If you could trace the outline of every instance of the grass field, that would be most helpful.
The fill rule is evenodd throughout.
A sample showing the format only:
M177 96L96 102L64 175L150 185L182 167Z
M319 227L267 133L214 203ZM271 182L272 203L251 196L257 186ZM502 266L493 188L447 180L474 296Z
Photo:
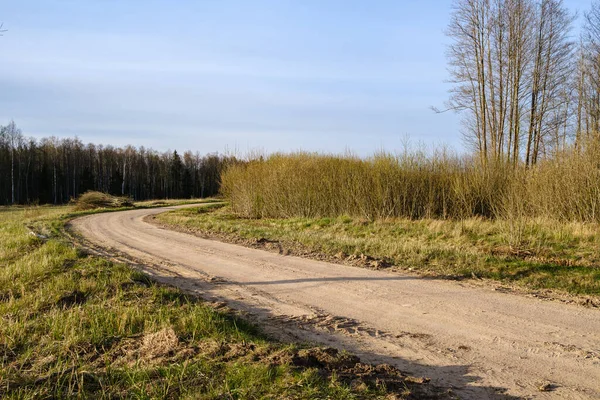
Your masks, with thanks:
M70 207L0 208L0 392L0 398L212 398L216 399L279 398L405 398L422 392L420 386L398 371L378 373L376 369L358 363L355 357L331 350L277 343L261 335L255 327L224 312L220 312L174 288L159 285L127 266L85 254L66 240L62 232L65 222L75 215ZM195 217L198 211L172 213L168 218ZM211 221L223 220L224 214L208 214Z
M343 262L359 262L367 266L409 269L431 276L453 278L485 278L535 289L548 289L580 295L600 295L600 227L594 223L559 223L533 219L519 222L473 218L460 221L436 219L391 219L369 220L344 216L333 218L246 219L236 216L230 208L214 205L212 210L184 209L158 215L157 220L162 224L243 243L274 242L286 252L314 257L324 256L329 259L337 259Z

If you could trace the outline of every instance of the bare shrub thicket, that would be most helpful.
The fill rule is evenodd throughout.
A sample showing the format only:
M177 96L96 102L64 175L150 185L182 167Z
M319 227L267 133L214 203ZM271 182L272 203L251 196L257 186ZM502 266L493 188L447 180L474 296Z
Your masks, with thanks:
M446 109L462 113L464 125L463 133L474 151L471 157L458 157L442 150L428 155L422 152L396 154L382 153L366 159L354 157L299 153L262 158L230 168L223 176L223 192L230 200L234 211L246 217L310 217L347 215L370 219L393 217L462 219L474 217L503 219L514 242L519 242L529 219L540 218L561 221L600 222L600 65L600 0L593 1L591 9L585 14L578 44L573 32L575 17L562 0L454 0L447 33L451 41L447 53L452 86Z
M554 158L542 160L534 166L514 165L507 163L490 163L484 166L476 159L456 156L443 151L428 155L422 152L407 152L400 154L380 153L366 159L348 155L324 155L312 153L275 154L265 159L260 158L228 168L222 176L222 189L234 212L245 217L255 218L276 217L328 217L344 215L369 219L397 217L414 219L423 218L461 219L479 217L518 221L527 218L541 218L565 221L600 222L600 146L589 145L584 152L566 148Z

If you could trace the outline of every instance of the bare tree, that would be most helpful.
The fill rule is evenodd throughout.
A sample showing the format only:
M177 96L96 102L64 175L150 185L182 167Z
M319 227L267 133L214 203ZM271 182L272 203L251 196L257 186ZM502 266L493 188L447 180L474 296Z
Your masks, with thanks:
M456 85L451 91L450 99L447 105L449 109L465 112L465 135L468 141L473 144L483 163L491 159L499 160L505 157L518 157L519 151L520 123L522 112L522 98L523 80L528 62L528 45L530 41L531 11L529 2L522 0L456 0L454 6L454 10L447 34L453 41L448 50L448 55L452 80Z
M590 11L585 14L585 23L582 34L581 50L580 59L578 65L579 69L578 96L578 131L577 133L579 140L584 136L597 138L600 130L600 1L595 1L592 5Z
M564 125L569 116L569 102L568 87L570 78L575 68L573 57L575 45L570 39L570 31L574 18L564 6L562 0L542 0L537 7L535 20L536 35L534 51L535 57L532 68L530 80L530 95L529 118L525 159L526 165L536 164L546 140L551 140L555 138L559 129Z
M544 140L556 139L557 130L569 116L568 78L573 69L572 57L574 46L568 37L573 18L559 0L455 0L453 13L447 34L453 41L448 50L449 68L453 83L447 108L464 113L465 137L474 147L483 162L504 160L516 164L524 153L527 164L535 163L546 147ZM526 146L521 145L526 137Z

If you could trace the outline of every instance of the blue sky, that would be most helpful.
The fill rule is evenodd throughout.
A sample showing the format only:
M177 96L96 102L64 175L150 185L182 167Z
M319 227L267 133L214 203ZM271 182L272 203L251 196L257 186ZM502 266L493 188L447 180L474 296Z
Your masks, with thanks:
M0 3L0 19L8 30L0 40L0 125L14 119L27 136L77 136L85 142L153 147L158 150L174 149L207 152L287 151L300 149L333 152L351 151L364 155L383 149L399 150L408 137L412 143L447 144L461 151L460 117L451 113L437 115L428 107L443 106L449 88L444 53L448 41L443 32L449 20L451 1L351 0L215 0L198 1L84 0L5 0ZM574 10L587 10L590 0L569 0L565 3Z

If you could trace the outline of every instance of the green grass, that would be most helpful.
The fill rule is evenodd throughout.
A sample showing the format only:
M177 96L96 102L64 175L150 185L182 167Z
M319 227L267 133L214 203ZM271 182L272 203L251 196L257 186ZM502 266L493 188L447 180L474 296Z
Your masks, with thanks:
M187 398L227 399L270 398L373 398L387 396L386 389L374 381L351 387L348 379L339 378L335 368L300 366L306 363L297 361L320 350L276 343L261 335L255 327L227 313L220 312L174 288L159 285L128 266L85 254L68 242L62 232L65 222L76 214L68 207L0 208L0 398ZM340 353L333 355L333 364L357 364L350 356ZM403 398L410 393L406 385L395 390ZM49 238L41 239L28 233L31 229Z
M426 219L386 219L373 221L345 216L334 218L248 219L236 217L228 207L222 208L215 204L212 212L198 212L196 208L179 210L156 216L159 222L170 226L212 235L220 235L228 240L247 240L249 244L259 239L278 242L294 254L322 255L347 261L363 254L363 259L381 260L398 268L415 270L430 276L470 278L485 278L535 289L549 289L581 295L600 295L600 226L590 223L559 223L541 220L520 220L516 222L473 218L461 221Z

